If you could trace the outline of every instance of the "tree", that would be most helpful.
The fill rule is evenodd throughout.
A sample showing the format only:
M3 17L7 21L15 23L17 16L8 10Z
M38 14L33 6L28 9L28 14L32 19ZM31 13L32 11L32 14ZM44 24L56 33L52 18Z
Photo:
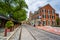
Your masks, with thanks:
M25 8L27 8L27 5L26 5L25 0L0 0L0 13L1 13L7 16L8 14L12 14L10 15L14 19L18 21L22 21L26 19L26 11ZM6 26L11 27L9 26L10 25L10 22L7 22ZM7 33L7 30L5 30L5 37ZM12 16L11 15L12 15ZM9 25L8 24L9 24Z
M15 25L14 24L12 21L7 21L5 25L7 28L10 28Z
M17 20L20 21L27 19L26 18L26 12L25 8L28 8L25 2L25 0L2 0L4 1L0 0L0 12L6 15L11 14L12 14L12 17ZM24 14L24 15L23 16L23 14Z
M59 23L60 19L58 17L56 20L57 25L59 25Z
M11 21L7 21L5 25L6 29L5 30L5 36L7 36L7 29L10 29L11 32L13 25L14 27L14 23Z
M24 10L20 10L18 11L14 13L13 12L13 17L15 20L22 21L26 19L27 18L26 13L26 11Z
M18 5L14 11L13 18L19 21L21 21L25 20L27 16L26 15L27 12L26 12L25 8L28 8L24 0L21 0L17 1L19 5L19 7ZM18 14L17 15L17 13L18 13ZM15 17L15 15L16 15L16 16Z

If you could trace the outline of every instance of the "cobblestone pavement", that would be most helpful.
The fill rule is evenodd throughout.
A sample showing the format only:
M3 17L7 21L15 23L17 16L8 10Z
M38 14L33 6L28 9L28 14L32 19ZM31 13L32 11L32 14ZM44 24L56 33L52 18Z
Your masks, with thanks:
M29 33L33 35L33 37L37 40L60 40L60 36L47 32L33 27L28 25L23 25L24 28L27 29ZM27 38L29 38L28 36ZM26 35L27 35L27 34L26 33Z

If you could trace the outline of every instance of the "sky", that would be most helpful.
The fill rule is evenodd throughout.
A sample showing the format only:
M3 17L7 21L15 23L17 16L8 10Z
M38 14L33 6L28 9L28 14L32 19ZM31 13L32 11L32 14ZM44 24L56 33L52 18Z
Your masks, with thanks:
M44 5L49 4L57 11L55 12L59 14L59 18L60 16L60 0L25 0L28 6L27 12L28 10L27 17L29 17L29 13L30 11L34 12L34 11L38 10L39 7L43 7Z

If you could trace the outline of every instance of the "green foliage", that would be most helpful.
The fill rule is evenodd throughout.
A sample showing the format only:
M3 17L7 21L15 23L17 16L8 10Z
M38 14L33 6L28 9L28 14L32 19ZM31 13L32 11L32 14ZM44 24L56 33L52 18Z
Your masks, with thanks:
M19 11L18 11L13 14L13 18L16 20L21 21L25 20L27 16L26 15L26 11L25 10L21 10Z
M59 21L60 19L58 17L56 20L57 25L59 25Z
M5 27L10 28L15 25L14 24L12 21L7 21L5 25Z
M6 15L11 13L13 16L12 17L17 20L20 21L22 21L26 19L26 12L25 8L28 8L27 3L26 5L25 0L4 0L2 1L0 0L0 13L2 13Z

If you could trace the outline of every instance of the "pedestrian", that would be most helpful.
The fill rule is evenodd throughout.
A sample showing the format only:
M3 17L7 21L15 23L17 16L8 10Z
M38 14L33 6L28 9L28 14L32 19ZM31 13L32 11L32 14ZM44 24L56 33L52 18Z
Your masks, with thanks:
M35 23L34 26L35 28Z

